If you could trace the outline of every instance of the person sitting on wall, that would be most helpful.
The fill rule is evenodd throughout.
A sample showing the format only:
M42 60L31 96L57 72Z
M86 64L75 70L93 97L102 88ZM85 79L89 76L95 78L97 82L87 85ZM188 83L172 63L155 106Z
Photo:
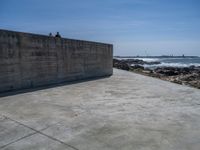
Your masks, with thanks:
M51 32L50 31L49 35L51 38L53 36Z
M56 35L54 36L60 38L61 38L61 36L58 31Z

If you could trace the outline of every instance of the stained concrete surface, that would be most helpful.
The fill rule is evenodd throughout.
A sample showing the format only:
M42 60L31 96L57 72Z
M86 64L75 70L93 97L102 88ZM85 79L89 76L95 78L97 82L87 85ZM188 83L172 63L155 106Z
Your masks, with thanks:
M108 78L79 83L46 89L4 97L0 97L0 149L7 150L59 150L63 149L70 150L200 150L200 90L156 79L120 70L114 69L114 75Z

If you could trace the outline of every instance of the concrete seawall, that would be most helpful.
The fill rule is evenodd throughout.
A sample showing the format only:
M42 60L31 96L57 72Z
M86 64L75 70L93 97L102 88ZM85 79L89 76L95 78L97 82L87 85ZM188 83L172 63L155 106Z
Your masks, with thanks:
M0 92L4 92L9 91L20 89L29 88L58 83L64 82L95 77L99 77L112 75L113 71L112 66L113 50L113 46L110 44L106 44L86 41L52 37L48 36L3 30L0 30Z

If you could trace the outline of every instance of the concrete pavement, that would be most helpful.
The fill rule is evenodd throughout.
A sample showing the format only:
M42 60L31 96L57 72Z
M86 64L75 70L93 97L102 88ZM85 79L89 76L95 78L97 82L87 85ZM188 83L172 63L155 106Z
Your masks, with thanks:
M148 77L125 71L114 69L114 75L108 78L95 80L35 91L10 96L0 97L0 149L5 150L99 150L200 150L200 90Z

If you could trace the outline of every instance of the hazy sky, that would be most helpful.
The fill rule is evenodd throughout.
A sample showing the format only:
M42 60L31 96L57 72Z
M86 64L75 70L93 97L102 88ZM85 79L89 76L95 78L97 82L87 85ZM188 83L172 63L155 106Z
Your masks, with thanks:
M164 54L185 55L200 55L200 0L0 0L0 28L5 29L44 34L54 33L58 30L63 37L80 39L96 41L110 43L114 44L114 55L160 55Z

